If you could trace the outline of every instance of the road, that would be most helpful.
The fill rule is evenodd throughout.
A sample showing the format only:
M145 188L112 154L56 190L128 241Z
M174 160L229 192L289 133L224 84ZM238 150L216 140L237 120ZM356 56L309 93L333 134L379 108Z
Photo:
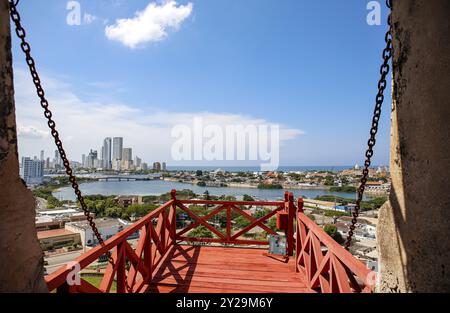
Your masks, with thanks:
M45 267L47 271L47 275L55 271L59 268L65 265L79 256L83 253L83 249L78 251L70 252L62 254L55 255L50 257L46 257L45 259L48 263L49 264Z

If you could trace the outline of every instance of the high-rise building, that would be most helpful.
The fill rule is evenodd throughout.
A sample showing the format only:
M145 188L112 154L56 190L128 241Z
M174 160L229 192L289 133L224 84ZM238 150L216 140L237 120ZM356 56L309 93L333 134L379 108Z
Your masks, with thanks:
M114 137L113 140L113 145L112 160L122 160L123 146L123 137Z
M38 160L33 160L28 157L23 157L20 172L21 177L25 181L27 185L32 185L41 184L43 181L43 179L44 161Z
M159 162L154 162L153 165L153 170L157 171L161 171L161 163Z
M138 169L141 167L142 159L136 156L134 162L135 167Z
M49 169L50 167L50 159L51 158L47 157L45 165L45 169Z
M102 150L102 159L103 163L102 167L105 169L111 169L112 167L112 139L109 137L108 137L104 139Z
M54 164L54 168L57 169L58 169L62 168L63 164L62 165L62 160L59 154L58 150L55 150Z
M129 161L133 160L132 159L132 148L124 148L122 154L122 160Z
M40 160L43 161L44 161L45 157L44 156L44 150L41 150L40 155Z
M98 154L96 150L90 150L90 152L87 157L86 160L86 168L93 168L98 167Z
M85 167L86 167L86 155L84 154L82 154L82 160L81 164L83 164L80 166Z
M162 169L161 167L162 171L166 171L166 163L164 162L162 162Z

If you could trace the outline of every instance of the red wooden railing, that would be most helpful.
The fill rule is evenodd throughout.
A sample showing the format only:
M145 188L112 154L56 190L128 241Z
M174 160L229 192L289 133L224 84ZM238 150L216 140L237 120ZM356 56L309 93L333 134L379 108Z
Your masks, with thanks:
M82 270L109 252L113 260L108 265L105 271L99 289L81 278L80 284L69 286L66 279L75 270L65 266L45 277L50 292L55 289L59 292L81 292L94 293L98 292L105 293L110 292L113 281L116 281L117 293L145 291L143 287L151 281L153 272L160 263L168 250L175 243L176 210L173 199L166 203L131 226L106 241L104 245L95 247L73 261L78 266L77 270ZM132 248L127 241L128 237L137 231L141 233L136 248Z
M297 233L294 237L294 222L297 210L292 193L286 193L284 201L261 202L257 201L218 201L196 200L177 200L175 191L172 191L172 199L128 228L106 241L104 245L95 247L73 261L78 266L77 271L85 269L101 257L109 253L111 260L103 274L100 286L96 287L81 278L80 283L72 286L68 284L66 278L73 274L73 268L65 266L45 278L50 291L67 292L105 293L111 291L111 285L116 282L117 293L128 293L145 292L152 279L153 275L172 246L178 242L198 242L235 245L268 245L268 240L252 240L241 237L257 226L269 234L277 234L264 223L278 213L285 215L289 221L285 230L287 238L287 254L292 256L296 245L296 270L303 272L311 289L324 292L370 291L369 287L361 285L357 279L365 281L370 271L332 239L319 227L301 212L297 213ZM270 213L257 219L242 210L246 206L261 206L272 207ZM178 207L194 221L189 226L176 230L176 211ZM201 225L208 229L216 237L212 238L199 238L190 236L190 231ZM222 232L209 222L214 216L226 211L226 226ZM233 224L232 212L249 220L250 224L242 229L236 229ZM209 208L206 216L199 216L189 209L189 205L205 205ZM134 249L128 243L127 238L138 231L141 233ZM302 212L302 204L299 200L298 210Z
M324 293L349 293L372 292L375 284L375 273L371 271L327 234L316 224L303 213L302 207L302 200L299 198L299 209L297 213L296 226L296 270L304 274L308 287L312 290Z

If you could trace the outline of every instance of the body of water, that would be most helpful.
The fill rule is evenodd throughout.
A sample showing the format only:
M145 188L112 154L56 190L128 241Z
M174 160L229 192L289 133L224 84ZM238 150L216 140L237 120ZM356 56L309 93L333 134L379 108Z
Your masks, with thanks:
M168 171L194 171L198 170L207 171L213 171L219 168L225 171L232 172L257 172L261 171L261 168L257 166L223 166L225 167L217 166L167 166ZM348 169L353 168L353 166L279 166L277 171L288 172L294 172L315 171L340 171Z
M246 194L250 195L259 199L268 200L274 200L283 199L285 190L281 189L271 190L251 188L215 187L202 187L190 184L160 180L154 180L150 181L103 181L84 183L80 184L80 188L83 194L88 195L100 194L108 196L109 195L160 195L169 192L173 189L181 190L186 189L190 189L197 194L202 195L207 189L211 195L232 195L239 198ZM335 192L331 192L326 190L298 189L291 190L295 197L314 198L321 195L332 195L355 199L355 193ZM75 200L76 197L71 187L64 187L53 193L55 197L61 200Z

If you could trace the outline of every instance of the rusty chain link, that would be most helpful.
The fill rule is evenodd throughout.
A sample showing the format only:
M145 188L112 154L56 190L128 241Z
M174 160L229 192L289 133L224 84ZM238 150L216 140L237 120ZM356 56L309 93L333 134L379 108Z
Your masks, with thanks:
M344 247L349 250L356 225L359 214L364 193L369 174L369 169L371 165L371 159L374 153L373 149L376 143L376 135L378 131L382 105L384 101L384 92L387 86L386 78L390 70L389 62L392 56L392 35L391 12L389 12L388 21L389 28L385 36L386 48L383 50L382 57L384 61L380 69L380 73L381 77L378 83L378 92L376 98L376 103L374 111L370 133L370 138L368 141L368 148L365 154L366 159L364 165L364 169L363 169L359 187L357 191L357 197L355 209L352 213L353 218L349 227L349 233ZM386 6L391 10L392 8L392 0L386 0Z
M15 31L18 37L21 41L20 45L21 49L25 54L25 59L30 71L37 94L40 99L40 104L44 111L44 116L46 117L48 126L50 128L52 137L53 137L67 174L69 176L69 180L72 186L86 218L100 245L104 245L104 241L99 232L81 193L75 176L72 170L64 149L62 142L56 129L56 124L52 117L52 113L49 108L48 100L46 99L44 90L41 84L41 81L36 69L34 60L31 54L31 48L29 44L25 39L26 33L21 24L21 19L16 7L19 1L9 0L11 18L15 25ZM111 263L111 257L108 252L108 257Z

